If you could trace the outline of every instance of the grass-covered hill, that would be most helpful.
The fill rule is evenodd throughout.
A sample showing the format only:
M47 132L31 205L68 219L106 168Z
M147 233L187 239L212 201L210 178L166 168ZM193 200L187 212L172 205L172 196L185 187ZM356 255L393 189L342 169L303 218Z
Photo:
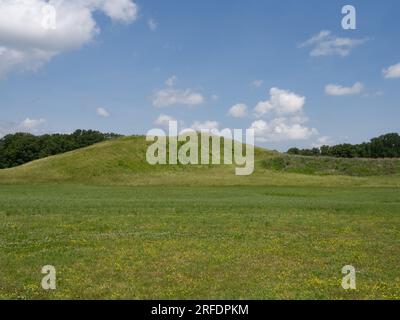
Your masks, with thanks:
M258 185L287 185L334 186L338 185L393 186L400 186L400 160L336 159L291 156L257 148L255 156L256 161L254 174L250 176L236 177L234 165L197 166L171 165L160 165L152 166L146 162L146 153L148 145L144 137L124 137L114 140L106 141L85 148L38 160L14 168L0 170L0 184L45 184L60 183L106 185L152 185L181 186Z

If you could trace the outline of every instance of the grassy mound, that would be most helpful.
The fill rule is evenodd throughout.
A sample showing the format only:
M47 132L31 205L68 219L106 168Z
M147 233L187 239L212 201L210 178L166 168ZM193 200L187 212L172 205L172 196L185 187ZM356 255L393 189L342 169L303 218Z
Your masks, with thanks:
M15 168L0 170L0 184L66 184L111 185L145 186L149 185L166 186L198 186L275 185L296 186L300 185L311 186L400 186L400 181L399 170L398 162L394 161L397 165L388 169L380 169L380 161L362 160L355 159L350 161L344 160L342 170L332 170L331 162L340 160L333 160L293 157L288 158L278 153L259 148L255 149L255 172L250 176L244 176L240 177L235 175L235 165L160 165L152 166L146 162L146 153L149 143L145 141L144 137L125 137L118 139L100 143L89 147L31 162ZM360 174L358 168L365 168L377 175L372 177L365 177L372 174ZM314 161L320 165L313 165L301 166L301 161ZM332 174L329 176L309 175L314 174ZM384 176L389 173L393 176ZM297 165L288 165L293 163Z

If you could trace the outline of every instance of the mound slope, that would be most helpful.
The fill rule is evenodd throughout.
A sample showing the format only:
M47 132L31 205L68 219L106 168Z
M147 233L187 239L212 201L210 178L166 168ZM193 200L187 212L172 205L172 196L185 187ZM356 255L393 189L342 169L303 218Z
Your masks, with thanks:
M397 171L392 175L365 177L353 177L349 175L327 175L303 174L319 172L288 172L284 170L277 170L272 166L265 166L274 158L282 156L278 153L259 148L255 149L255 171L253 175L240 177L235 175L235 165L200 165L196 166L172 165L149 165L146 160L146 152L149 144L144 137L125 137L118 139L104 142L85 148L59 155L37 160L15 168L0 170L0 184L62 184L125 185L137 186L150 185L183 186L264 185L281 185L294 186L298 185L329 186L355 185L366 186L400 186L400 177Z

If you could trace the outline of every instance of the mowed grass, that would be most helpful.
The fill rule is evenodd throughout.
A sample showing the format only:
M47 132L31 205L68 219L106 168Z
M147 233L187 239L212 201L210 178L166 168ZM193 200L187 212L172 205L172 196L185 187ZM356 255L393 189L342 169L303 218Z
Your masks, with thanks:
M397 187L293 187L245 186L197 187L42 185L0 185L0 298L23 299L123 299L400 299L400 193ZM41 267L48 264L57 268L57 290L49 292L41 289ZM341 267L351 264L357 269L357 291L346 291L341 288Z
M145 160L148 143L141 137L126 137L64 154L35 161L19 167L0 171L0 298L23 299L333 299L400 299L400 180L398 159L391 162L366 160L325 164L326 159L307 159L305 171L303 163L288 172L265 165L282 155L263 149L256 149L254 175L244 177L234 176L234 165L168 166L151 166ZM41 289L41 267L53 264L57 270L57 290L49 292ZM352 264L357 270L357 290L348 292L341 288L342 268Z

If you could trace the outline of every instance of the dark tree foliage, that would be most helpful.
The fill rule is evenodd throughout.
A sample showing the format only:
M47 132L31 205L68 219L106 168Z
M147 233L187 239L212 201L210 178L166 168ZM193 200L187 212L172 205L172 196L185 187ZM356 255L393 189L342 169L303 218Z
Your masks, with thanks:
M321 148L305 149L291 148L286 152L290 154L308 156L327 156L345 158L400 158L400 135L397 133L390 133L376 138L371 139L370 142L355 145L349 144L343 144L332 146L322 146Z
M0 141L0 169L9 168L17 166L35 160L49 156L58 154L70 151L92 145L96 143L120 137L120 135L109 133L105 134L97 131L89 130L77 130L71 134L48 134L40 136L35 136L28 133L20 133L5 135Z

